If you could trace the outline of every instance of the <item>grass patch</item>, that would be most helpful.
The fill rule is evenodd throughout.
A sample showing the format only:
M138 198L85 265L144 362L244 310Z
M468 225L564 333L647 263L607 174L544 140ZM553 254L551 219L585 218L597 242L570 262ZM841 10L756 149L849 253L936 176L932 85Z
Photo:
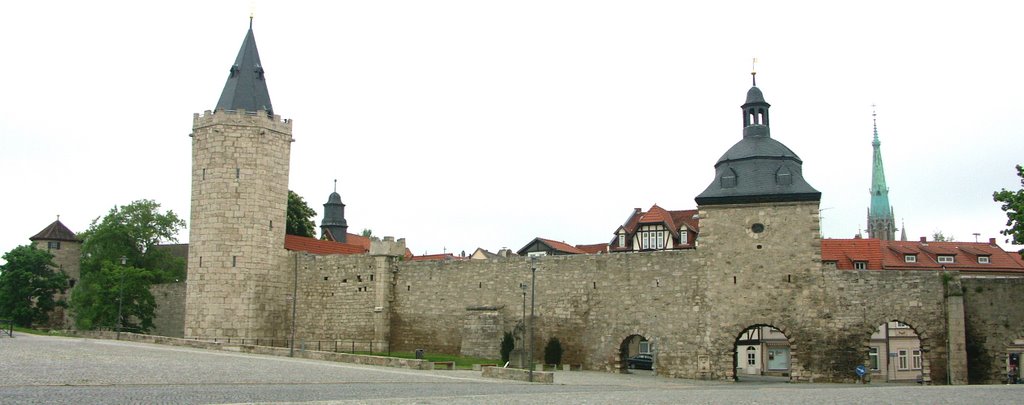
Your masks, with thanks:
M444 362L451 361L455 363L455 369L472 369L472 364L492 364L499 365L504 364L498 359L493 359L443 354L432 354L428 352L424 354L424 360L435 362ZM390 357L415 359L415 352L400 352L394 351L390 353ZM376 352L371 355L382 356L388 356L388 353L382 353ZM372 353L366 352L357 352L354 354L360 354L369 355Z

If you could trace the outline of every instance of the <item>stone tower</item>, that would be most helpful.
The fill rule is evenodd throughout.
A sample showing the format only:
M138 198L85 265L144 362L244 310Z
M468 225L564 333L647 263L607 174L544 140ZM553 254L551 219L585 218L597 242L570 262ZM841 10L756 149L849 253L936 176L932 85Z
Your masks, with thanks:
M81 242L74 233L61 222L59 218L29 239L35 248L47 251L53 255L53 262L57 269L67 275L69 290L54 298L66 300L70 296L70 288L74 287L80 278ZM70 327L73 322L64 308L57 307L50 315L49 323L51 327Z
M343 243L347 243L347 230L348 228L344 213L345 204L343 204L339 195L336 189L337 182L335 179L335 190L329 195L328 202L324 204L324 218L321 225L321 235L327 236L328 239Z
M870 192L871 198L867 216L869 237L884 240L895 240L895 228L894 213L888 198L888 192L880 149L880 143L878 135L876 115L874 110L872 114L873 119L874 135L872 144L873 148L872 182Z
M192 137L192 202L184 337L285 337L288 329L286 318L287 273L284 269L287 255L284 246L292 122L274 115L250 20L250 25L215 110L194 115Z
M715 165L715 180L696 198L701 222L700 249L715 249L726 262L720 268L735 268L742 272L744 265L751 266L750 271L764 272L769 266L789 271L812 266L815 259L820 260L820 240L818 218L819 192L809 185L802 176L802 160L783 144L771 138L769 124L769 107L755 81L747 93L745 102L742 106L742 139L728 150Z

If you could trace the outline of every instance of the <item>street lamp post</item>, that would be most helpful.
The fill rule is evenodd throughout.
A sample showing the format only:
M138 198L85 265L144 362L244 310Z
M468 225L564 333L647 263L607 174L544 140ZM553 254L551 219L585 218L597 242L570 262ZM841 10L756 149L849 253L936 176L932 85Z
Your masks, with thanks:
M529 328L529 365L528 376L529 382L533 382L534 359L534 355L533 351L534 347L534 340L535 294L537 261L536 257L531 257L531 306Z
M520 287L522 291L523 302L522 305L522 314L523 328L521 337L524 344L526 343L526 299L527 285L524 283L520 283ZM524 366L526 365L525 356L525 350L520 349L520 367Z
M116 332L116 339L120 341L120 336L122 324L123 295L123 290L125 270L124 266L125 266L127 261L127 257L123 256L119 259L122 267L120 270L121 274L119 286L118 313L117 317Z

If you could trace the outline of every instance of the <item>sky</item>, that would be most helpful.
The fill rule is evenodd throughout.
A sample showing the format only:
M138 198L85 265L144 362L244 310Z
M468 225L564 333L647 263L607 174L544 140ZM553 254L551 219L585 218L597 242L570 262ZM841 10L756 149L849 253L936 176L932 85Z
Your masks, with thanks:
M294 121L289 184L321 216L336 179L351 232L404 238L414 254L521 248L537 236L577 244L607 243L634 208L694 209L694 198L713 181L715 161L742 137L740 107L751 84L751 59L757 57L757 83L771 107L771 135L802 158L804 179L821 192L822 231L825 238L850 238L865 228L871 177L873 103L894 215L912 241L939 232L963 241L996 239L1005 249L1016 250L999 231L1005 229L1006 215L992 199L992 191L1022 187L1013 166L1024 162L1024 105L1019 21L1024 2L859 2L499 1L204 1L57 1L6 2L0 12L0 178L1 252L22 244L57 218L78 233L115 206L150 198L183 218L189 218L192 114L214 109L253 14L253 27L275 112Z

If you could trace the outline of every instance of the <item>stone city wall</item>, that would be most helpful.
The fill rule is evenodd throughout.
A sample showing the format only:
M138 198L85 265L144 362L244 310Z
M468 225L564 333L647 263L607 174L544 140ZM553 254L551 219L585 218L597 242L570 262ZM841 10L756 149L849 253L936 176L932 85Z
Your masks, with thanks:
M1024 312L1020 311L1020 303L1024 301L1024 278L962 278L969 361L968 365L972 383L1002 383L1006 382L1007 360L1009 352L1024 352Z
M185 306L186 282L175 282L173 283L155 284L150 287L150 291L154 298L156 306L154 321L154 329L149 332L153 335L181 338L184 336L184 322Z

